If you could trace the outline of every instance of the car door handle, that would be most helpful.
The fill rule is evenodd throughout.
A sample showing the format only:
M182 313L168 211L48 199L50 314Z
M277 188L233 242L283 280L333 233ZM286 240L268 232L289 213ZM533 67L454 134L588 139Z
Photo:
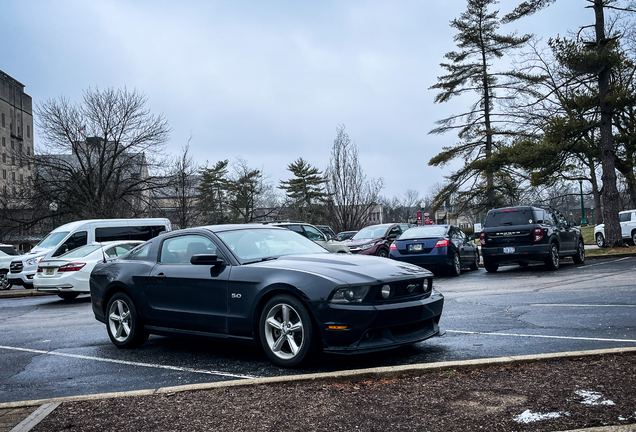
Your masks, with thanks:
M160 280L165 278L166 277L165 274L161 273L158 274L153 276L154 278L159 279L160 279Z

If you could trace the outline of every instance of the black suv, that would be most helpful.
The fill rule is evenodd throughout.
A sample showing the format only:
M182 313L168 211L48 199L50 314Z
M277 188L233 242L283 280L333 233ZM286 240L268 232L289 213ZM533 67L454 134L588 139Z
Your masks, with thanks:
M521 206L489 210L480 237L483 261L485 269L489 272L496 272L500 263L506 263L515 262L522 266L528 265L529 261L543 261L549 269L556 270L559 266L559 258L566 256L572 256L575 263L582 264L585 258L585 253L583 240L580 230L567 221L563 215L557 211L528 206Z

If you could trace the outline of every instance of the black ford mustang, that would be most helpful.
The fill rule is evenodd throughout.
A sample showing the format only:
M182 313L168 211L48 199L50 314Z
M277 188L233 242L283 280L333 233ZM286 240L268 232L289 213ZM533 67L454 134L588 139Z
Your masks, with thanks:
M131 348L143 344L150 334L188 334L254 342L261 345L269 359L279 366L294 367L318 350L340 353L375 351L424 340L439 333L438 323L443 309L443 296L432 288L432 273L419 267L378 257L332 254L299 234L285 229L258 225L219 225L170 232L140 245L121 258L96 265L90 279L92 308L97 320L105 323L111 341L120 348Z

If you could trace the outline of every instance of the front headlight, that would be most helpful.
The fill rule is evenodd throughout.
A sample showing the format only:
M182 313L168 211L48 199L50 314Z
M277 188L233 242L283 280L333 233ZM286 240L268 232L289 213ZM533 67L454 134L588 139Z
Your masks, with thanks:
M361 303L364 298L367 294L370 288L369 286L361 286L357 287L353 287L343 288L337 290L332 298L331 302L340 304Z
M43 256L38 256L40 257L31 258L25 261L25 263L27 266L36 265L45 257Z
M360 250L365 250L370 248L374 246L376 244L372 243L369 243L371 244L367 244L360 246Z

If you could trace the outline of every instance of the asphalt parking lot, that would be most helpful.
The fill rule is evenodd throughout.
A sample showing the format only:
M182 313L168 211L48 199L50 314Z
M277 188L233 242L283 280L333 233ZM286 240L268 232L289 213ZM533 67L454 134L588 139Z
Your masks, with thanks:
M441 325L446 331L445 336L387 352L349 356L322 355L302 370L282 370L268 362L264 355L254 348L230 345L199 339L181 339L152 336L144 346L135 350L119 350L110 343L103 325L93 319L89 299L85 296L69 302L50 296L0 300L0 402L5 402L97 393L146 389L179 385L322 372L507 356L636 346L636 292L633 281L636 257L590 261L581 267L567 262L557 272L549 272L539 265L524 268L512 266L493 274L483 271L467 272L458 278L439 277L434 284L447 298Z

